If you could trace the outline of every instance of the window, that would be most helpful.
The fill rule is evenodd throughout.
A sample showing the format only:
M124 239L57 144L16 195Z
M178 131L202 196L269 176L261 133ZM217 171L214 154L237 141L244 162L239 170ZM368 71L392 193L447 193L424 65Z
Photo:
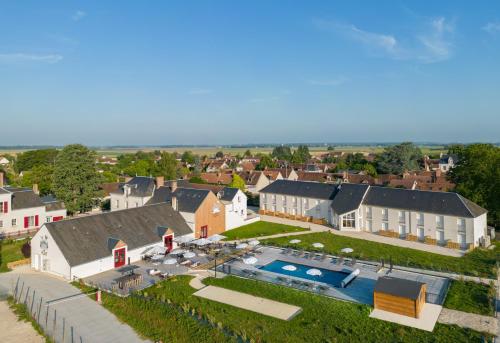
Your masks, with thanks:
M17 219L13 218L15 219L12 219L12 227L16 227L17 225Z
M444 216L436 216L436 227L439 228L444 228Z
M422 213L417 213L417 225L422 226L424 225L424 214Z
M0 220L0 228L3 228L3 221Z
M127 210L129 208L129 204L127 200L125 203Z
M307 199L303 199L303 202L304 206L303 204L304 210L306 210L308 209L308 204Z
M272 203L275 204L276 204L276 197L274 194L272 197Z
M366 217L368 218L372 218L372 207L367 207L366 210Z
M119 208L119 200L116 200L116 208Z
M50 223L52 221L52 217L51 216L47 216L46 219L46 223Z
M373 225L371 220L368 220L366 221L367 225L367 230L370 232L372 232Z
M388 210L387 208L383 208L382 211L382 219L384 220L388 220Z
M382 222L382 231L387 231L388 229L388 223L386 222Z
M350 228L354 228L355 226L355 212L353 212L343 215L342 220L342 226L345 227Z
M458 231L460 232L464 232L465 230L465 225L466 227L465 220L464 218L459 218L457 219L457 223Z
M404 211L399 211L398 214L399 222L401 223L405 223L406 221L406 212Z
M135 207L139 207L139 205L137 201L135 204Z
M28 218L28 222L29 226L34 226L35 224L35 217L33 216L28 216L30 217L26 217Z
M406 233L406 225L402 224L399 224L398 228L399 230L399 234L401 235L405 235Z

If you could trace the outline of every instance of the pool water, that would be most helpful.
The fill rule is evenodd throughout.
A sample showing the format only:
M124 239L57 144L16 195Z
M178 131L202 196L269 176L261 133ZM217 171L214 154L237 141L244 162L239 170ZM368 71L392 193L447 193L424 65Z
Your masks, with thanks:
M300 264L292 263L280 260L276 260L259 268L262 270L289 276L292 276L313 281L325 283L329 284L336 287L340 287L340 284L343 279L349 275L349 273L337 271L333 271ZM307 271L312 268L320 270L323 273L319 276L315 276L307 274ZM292 265L298 268L294 271L286 270L282 268L287 265Z

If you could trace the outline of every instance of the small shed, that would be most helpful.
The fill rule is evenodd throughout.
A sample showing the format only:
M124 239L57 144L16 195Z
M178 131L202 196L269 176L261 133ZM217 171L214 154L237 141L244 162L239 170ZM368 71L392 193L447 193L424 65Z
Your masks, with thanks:
M421 282L398 278L390 277L380 277L377 281L374 291L374 308L411 317L418 318L425 303L426 293L426 284Z

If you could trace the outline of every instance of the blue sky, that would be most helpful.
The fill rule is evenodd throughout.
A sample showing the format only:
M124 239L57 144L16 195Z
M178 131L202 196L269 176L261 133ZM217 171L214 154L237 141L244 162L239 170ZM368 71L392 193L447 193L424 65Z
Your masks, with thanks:
M93 145L143 144L207 144L307 142L390 142L406 140L444 142L500 141L500 1L280 1L0 1L0 145L83 143Z

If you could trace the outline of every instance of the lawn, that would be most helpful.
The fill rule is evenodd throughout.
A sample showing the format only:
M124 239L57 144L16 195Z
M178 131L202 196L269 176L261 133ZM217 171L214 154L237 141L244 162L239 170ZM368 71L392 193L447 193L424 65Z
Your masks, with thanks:
M14 241L0 241L0 272L8 272L9 270L6 263L8 263L24 259L21 249L22 245L26 242L26 240Z
M451 284L444 306L444 307L456 310L490 316L494 316L494 308L495 288L493 284L488 285L480 284L470 281L454 280Z
M496 274L496 262L500 256L500 242L495 243L497 249L476 249L460 258L440 255L413 249L399 247L386 244L336 235L328 232L321 232L302 235L267 239L263 241L264 244L308 250L324 251L331 254L339 255L342 248L349 247L355 249L349 256L364 260L379 261L383 258L387 263L391 258L395 265L414 267L439 271L458 273L468 275L493 278ZM319 242L324 244L324 249L316 249L311 246L314 242ZM295 238L299 238L302 242L298 244L290 244L289 241Z
M276 234L294 232L308 231L311 229L287 225L263 221L260 221L243 226L224 232L224 236L226 236L228 240L238 240L272 235Z
M168 304L176 304L216 325L222 331L250 342L481 342L481 334L471 330L449 325L437 324L432 333L377 320L368 317L371 309L369 306L351 303L271 284L229 276L223 279L208 278L203 281L207 284L218 286L299 306L304 310L290 321L285 321L193 296L194 289L189 286L190 276L179 276L160 283L142 292L143 295L148 297L158 304L147 307L147 311L161 306L162 302ZM214 336L206 342L218 342Z

